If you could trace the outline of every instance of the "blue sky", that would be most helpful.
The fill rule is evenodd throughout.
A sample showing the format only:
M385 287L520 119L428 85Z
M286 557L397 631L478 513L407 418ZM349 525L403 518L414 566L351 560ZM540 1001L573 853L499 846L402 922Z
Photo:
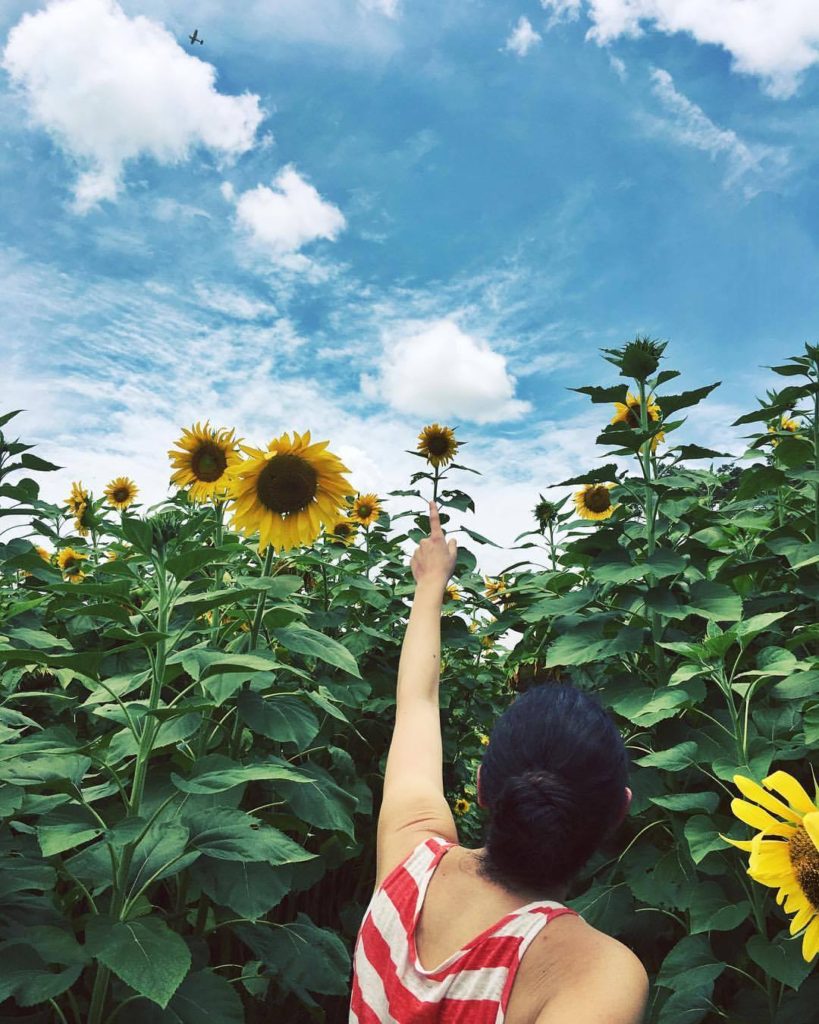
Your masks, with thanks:
M405 452L426 422L456 424L464 461L484 474L452 476L479 504L466 523L504 545L533 525L529 513L546 486L595 464L594 436L610 415L566 388L616 379L597 351L643 333L669 340L667 365L682 369L685 387L725 382L674 438L742 450L739 434L726 426L774 382L764 368L816 340L819 12L808 0L781 0L781 24L769 23L764 0L724 0L719 18L705 0L685 7L668 0L298 0L237 5L203 0L193 19L182 0L6 2L0 11L0 296L5 405L28 410L17 421L21 434L66 469L43 483L47 497L61 498L74 478L98 490L120 472L133 476L151 502L167 493L167 451L182 426L207 418L260 445L288 429L329 440L359 491L402 489L419 463ZM488 573L518 559L517 553L483 548L476 553ZM191 47L186 36L196 26L205 43Z

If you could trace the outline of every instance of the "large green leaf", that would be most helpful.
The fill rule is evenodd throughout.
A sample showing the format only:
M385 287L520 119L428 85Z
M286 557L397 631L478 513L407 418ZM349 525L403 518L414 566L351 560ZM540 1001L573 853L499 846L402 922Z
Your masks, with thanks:
M287 799L290 806L299 817L313 825L325 829L341 831L354 838L354 825L350 816L356 806L356 798L336 784L331 775L321 767L303 762L298 769L311 779L309 785L294 785L285 781L279 782L275 788Z
M783 933L772 942L760 934L753 935L747 940L746 949L752 960L762 968L767 975L796 990L812 970L812 964L803 959L801 950L802 938L789 938Z
M319 730L318 719L299 697L281 693L275 693L265 697L252 690L244 690L239 696L237 704L240 717L254 732L280 742L294 743L302 749L306 749Z
M296 783L305 783L310 781L310 777L298 769L288 767L283 764L263 764L259 763L204 771L186 779L173 772L171 778L175 786L184 792L195 794L212 794L222 792L251 781L286 781Z
M675 991L691 990L715 980L725 970L726 964L715 957L707 937L703 935L689 935L682 938L664 959L657 977L657 984Z
M675 746L649 754L637 759L635 764L648 767L655 767L670 771L679 771L696 763L697 751L697 744L693 741L685 741Z
M216 862L203 857L191 870L203 889L218 905L230 908L238 915L251 921L256 920L278 905L291 889L291 874L287 864L276 866L260 862L222 861Z
M710 853L716 851L725 852L725 843L721 838L712 818L705 815L695 815L686 821L684 828L684 832L694 864L698 864Z
M313 657L339 668L358 678L362 678L355 659L348 649L334 639L304 625L292 625L272 630L273 637L288 650Z
M240 937L275 975L282 987L298 994L304 991L327 994L343 995L347 993L350 964L350 957L344 944L334 932L318 927L303 913L299 913L295 922L275 928L263 928L252 925L237 926L236 930Z
M206 809L183 812L183 820L190 832L189 842L196 849L208 857L228 861L265 862L273 866L312 859L315 855L305 850L279 830L263 824L243 810L226 807L211 807Z
M705 580L691 584L687 602L689 611L715 621L735 621L741 619L742 613L742 601L739 595L728 586Z
M710 881L702 882L692 889L689 910L691 926L689 931L692 935L712 931L730 931L739 927L751 913L750 903L746 900L737 901L730 898L718 883Z
M578 665L607 659L616 655L638 651L643 644L644 630L634 627L623 627L613 638L595 639L577 632L566 633L558 637L548 648L545 664L547 668L566 665Z
M162 1008L166 1007L186 976L191 966L191 954L186 942L158 917L145 917L125 922L114 921L109 918L91 917L86 927L86 943L89 952L135 991L156 1003Z

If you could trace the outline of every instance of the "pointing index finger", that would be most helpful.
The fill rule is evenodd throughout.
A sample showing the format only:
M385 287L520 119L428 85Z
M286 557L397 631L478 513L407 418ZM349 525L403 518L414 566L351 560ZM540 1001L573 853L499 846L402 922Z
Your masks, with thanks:
M432 500L429 503L430 534L438 533L442 532L441 527L439 513L437 506Z

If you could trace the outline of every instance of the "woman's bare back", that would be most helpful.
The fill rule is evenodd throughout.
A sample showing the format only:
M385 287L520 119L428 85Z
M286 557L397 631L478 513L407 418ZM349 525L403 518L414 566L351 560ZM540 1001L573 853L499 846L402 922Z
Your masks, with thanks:
M598 931L574 915L562 915L543 927L524 954L514 982L505 1018L505 1024L550 1024L550 1006L559 1007L561 1016L571 1011L573 1020L586 1024L580 1015L592 975L612 971L613 977L622 978L624 966L638 976L645 973L632 953L618 941ZM504 916L538 897L515 895L479 876L473 851L457 846L449 849L436 868L429 883L416 926L416 947L419 961L424 970L432 970ZM640 1021L642 1008L633 1017L609 1018L613 1021Z

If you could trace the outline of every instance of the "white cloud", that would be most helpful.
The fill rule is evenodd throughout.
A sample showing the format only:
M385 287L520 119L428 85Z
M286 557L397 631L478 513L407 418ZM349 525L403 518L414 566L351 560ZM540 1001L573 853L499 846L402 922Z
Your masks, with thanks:
M124 164L144 155L166 165L186 160L195 146L205 146L228 160L250 149L263 115L257 95L228 96L217 92L215 67L185 52L164 26L141 15L130 19L114 0L55 0L42 10L24 16L10 31L1 62L26 102L33 124L46 130L79 167L80 174L73 186L75 210L85 212L104 200L115 200L122 187Z
M540 0L542 8L547 12L551 12L548 27L550 28L560 21L578 20L582 4L582 0Z
M627 78L627 68L625 62L620 58L613 54L609 54L609 64L622 82Z
M276 307L269 303L255 299L237 290L200 283L195 285L195 292L198 304L234 319L252 321L264 317L274 317L278 315Z
M538 32L534 30L528 18L522 15L506 40L504 50L513 52L522 57L526 55L532 47L538 44L542 38Z
M222 185L222 193L226 199L235 201L237 222L240 228L247 232L256 247L276 261L287 263L296 269L309 266L310 262L298 252L304 245L321 238L333 241L346 226L345 217L338 208L323 199L315 188L302 178L291 164L281 170L270 187L259 185L236 196L231 186Z
M682 32L690 34L696 41L720 46L732 55L734 71L761 77L766 92L777 98L788 98L798 89L803 72L819 61L819 4L814 0L587 0L586 11L592 24L586 36L602 46L622 36L637 37L644 33L644 24L667 34ZM544 7L553 9L556 16L577 17L582 0L541 0Z
M403 413L441 418L458 417L482 424L518 419L532 410L531 403L514 399L515 381L507 371L506 357L492 350L486 341L466 333L453 321L447 318L424 323L410 323L385 335L378 377L362 373L360 380L362 393L374 401L380 401Z
M778 183L787 171L788 157L786 150L765 145L747 143L732 130L721 128L712 121L701 108L676 89L671 75L665 69L653 68L651 72L652 89L671 115L671 119L642 118L647 125L670 136L679 142L710 154L712 158L723 155L727 163L725 187L740 184L746 196L750 198L764 188Z

